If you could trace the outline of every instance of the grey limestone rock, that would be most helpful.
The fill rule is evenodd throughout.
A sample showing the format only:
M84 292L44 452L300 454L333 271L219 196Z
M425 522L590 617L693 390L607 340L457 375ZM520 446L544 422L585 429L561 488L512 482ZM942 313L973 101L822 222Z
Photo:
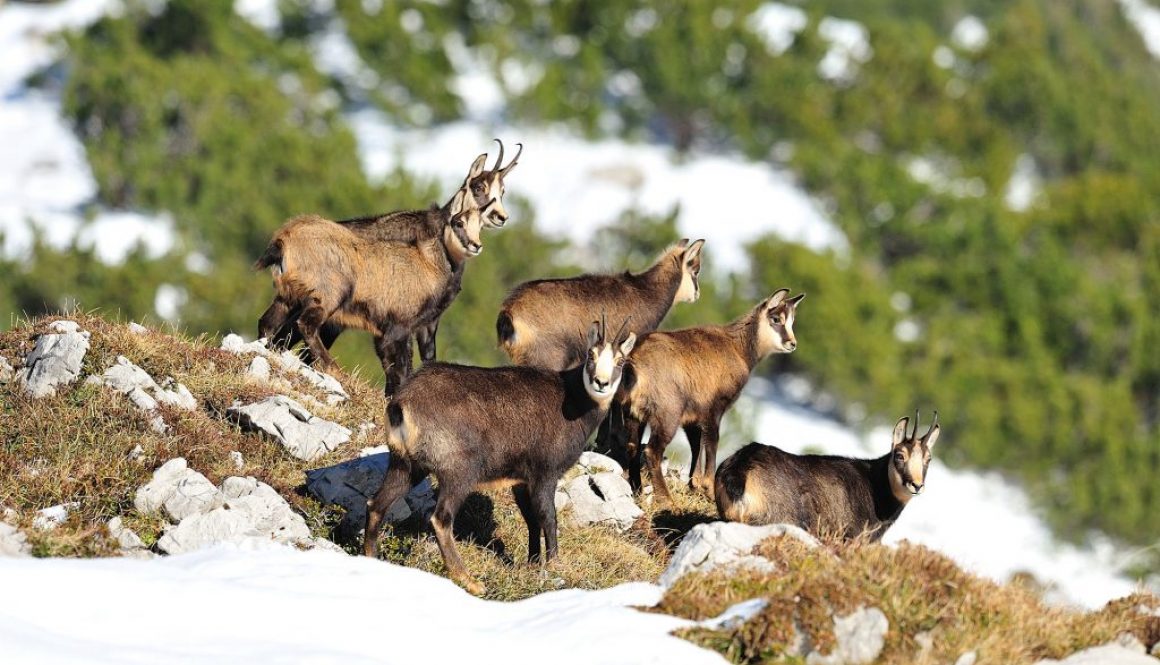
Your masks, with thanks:
M0 557L5 556L29 556L31 553L31 547L28 543L25 534L14 526L0 520Z
M19 376L27 395L37 398L55 395L58 388L75 382L80 374L84 358L90 348L89 341L90 333L81 330L75 322L65 320L54 322L51 327L54 332L40 335L33 349L26 357L24 367Z
M628 529L643 512L634 501L631 487L620 473L611 471L600 471L595 473L584 473L569 481L559 490L567 499L565 505L570 509L569 518L575 524L584 525L603 524L612 526L620 530Z
M236 405L227 409L227 413L245 429L263 431L281 443L292 456L305 461L311 461L331 451L351 439L351 431L343 426L314 416L297 402L285 396L277 395L249 405Z
M767 570L773 570L773 564L765 558L751 554L754 547L763 540L777 536L793 537L812 547L820 545L815 538L798 527L786 524L755 526L731 522L713 522L697 525L684 537L659 580L660 586L669 587L688 572L710 570L721 566L738 567L750 567Z

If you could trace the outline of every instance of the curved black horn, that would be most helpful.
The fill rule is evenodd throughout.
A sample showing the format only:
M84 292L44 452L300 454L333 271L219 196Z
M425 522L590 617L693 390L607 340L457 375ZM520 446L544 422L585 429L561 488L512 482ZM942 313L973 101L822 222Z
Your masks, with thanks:
M499 144L499 151L497 159L494 167L492 168L495 170L499 170L502 164L504 153L504 148L503 144L501 140L497 138L493 140Z
M606 311L602 309L601 318L601 336L603 341L607 342Z
M919 427L919 409L916 408L915 418L913 424L913 432L906 438L911 439L916 438Z
M929 437L933 430L938 424L938 413L936 409L933 414L933 420L926 433L923 438Z
M522 153L523 146L522 143L517 143L518 148L516 156L512 160L507 166L502 169L501 173L507 174L506 173L517 164L518 160Z
M632 317L629 314L622 323L616 334L612 339L612 343L615 344L621 340L621 336L628 324Z

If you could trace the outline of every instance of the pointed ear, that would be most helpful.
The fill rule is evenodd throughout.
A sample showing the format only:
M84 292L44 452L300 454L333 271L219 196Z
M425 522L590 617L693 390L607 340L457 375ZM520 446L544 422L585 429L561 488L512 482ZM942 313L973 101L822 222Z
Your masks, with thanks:
M677 247L683 249L687 247L689 243L689 238L681 238L676 244Z
M601 325L599 321L593 321L588 332L588 336L587 339L589 348L590 348L596 345L600 339L601 331Z
M786 288L782 288L778 290L762 304L763 309L768 310L778 307L782 303L790 290Z
M906 438L906 432L910 422L908 417L903 417L898 422L893 430L892 441L892 448L898 447Z
M619 348L621 354L626 357L630 354L635 345L637 338L635 333L630 333Z
M939 437L941 427L937 424L923 437L923 442L928 450L933 448Z
M487 157L487 153L485 153L478 156L471 166L466 180L470 180L480 175L484 170Z
M686 248L683 255L683 258L686 263L691 262L699 256L705 242L703 239L699 239Z
M805 292L791 298L787 301L789 306L792 308L796 308L796 307L806 296Z

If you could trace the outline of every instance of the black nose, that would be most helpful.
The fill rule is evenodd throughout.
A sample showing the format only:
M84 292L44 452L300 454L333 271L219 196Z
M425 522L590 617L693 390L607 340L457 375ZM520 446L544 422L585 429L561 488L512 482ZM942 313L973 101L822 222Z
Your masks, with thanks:
M795 350L797 345L796 341L792 340L786 342L786 346L787 350L791 351Z

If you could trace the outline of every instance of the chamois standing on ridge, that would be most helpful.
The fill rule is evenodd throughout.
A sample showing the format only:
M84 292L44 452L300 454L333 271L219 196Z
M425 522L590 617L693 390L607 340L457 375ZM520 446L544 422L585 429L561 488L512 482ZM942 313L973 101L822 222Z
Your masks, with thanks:
M641 489L640 445L643 427L649 425L650 434L645 453L650 469L654 494L659 504L672 503L661 469L663 454L679 426L685 430L691 449L690 485L712 495L721 417L738 398L756 364L772 352L790 353L798 346L793 331L797 306L806 294L786 298L790 290L782 288L754 307L749 313L726 325L702 326L670 331L657 331L641 336L616 399L623 413L629 481L635 492Z
M496 324L499 344L515 364L554 370L566 369L581 360L585 350L582 332L589 321L604 315L612 321L632 319L632 328L638 335L655 330L675 303L695 301L699 295L699 276L704 239L693 242L684 239L663 252L651 267L639 274L586 274L571 278L528 281L515 287L504 300Z
M470 167L468 175L452 198L464 194L467 208L473 206L482 211L485 227L503 228L509 217L502 201L505 191L504 178L518 162L523 146L518 144L519 150L510 163L503 167L504 147L500 139L495 139L499 146L498 156L493 169L485 170L487 153L479 155ZM440 227L429 223L428 210L401 210L382 215L337 221L353 232L381 242L396 242L417 245L441 233ZM259 323L259 337L266 337L274 348L291 348L303 340L296 321L298 314L291 305L276 296ZM416 329L414 333L422 362L430 362L436 358L436 337L440 316L462 289L462 263L452 279L431 323ZM390 352L389 363L396 375L395 384L410 374L413 357L409 336ZM328 351L345 328L336 321L330 319L320 328L319 338ZM301 350L305 361L313 365L316 359L307 345Z
M375 335L375 348L387 378L386 393L393 394L405 377L391 358L404 347L409 351L409 338L417 328L430 325L444 311L448 290L461 275L465 260L482 252L480 236L484 211L468 203L469 194L461 189L444 208L431 207L425 214L426 238L411 244L380 240L371 233L358 233L348 224L339 224L313 214L292 219L279 229L256 266L271 269L277 300L284 303L315 360L326 368L335 364L318 333L328 320L344 327L365 329ZM261 335L272 333L264 316Z
M484 368L435 362L424 366L405 384L387 408L391 460L381 488L368 505L363 553L376 557L378 532L384 515L391 505L430 473L438 480L439 494L431 521L444 562L452 578L477 595L485 589L468 573L454 545L452 527L457 512L468 495L477 489L510 487L529 532L529 559L534 562L540 558L542 533L548 561L557 554L557 529L554 497L558 480L578 459L590 434L604 417L618 387L625 359L632 349L636 338L632 332L618 342L623 329L610 338L603 322L593 323L587 337L586 362L569 370L553 371L523 366Z
M912 498L922 492L932 449L940 434L937 411L926 433L920 437L917 411L913 433L907 434L909 418L900 418L893 431L891 451L880 458L863 459L823 455L796 455L772 446L752 442L723 462L716 474L716 502L722 519L752 524L790 523L821 536L839 536L846 539L867 536L872 541L880 540Z

